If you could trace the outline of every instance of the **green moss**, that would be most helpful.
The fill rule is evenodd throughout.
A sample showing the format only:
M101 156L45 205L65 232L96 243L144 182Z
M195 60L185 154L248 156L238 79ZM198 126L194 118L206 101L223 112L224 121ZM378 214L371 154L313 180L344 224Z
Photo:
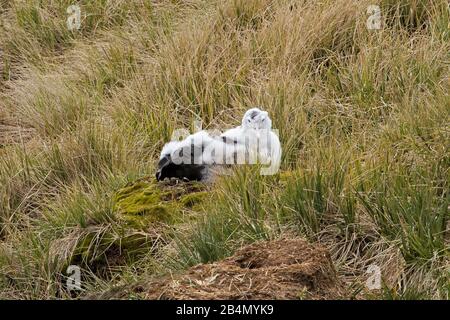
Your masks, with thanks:
M142 229L155 222L159 222L172 223L173 221L173 213L170 213L168 207L161 205L154 205L154 206L146 208L145 211L139 211L143 213L138 215L131 213L122 213L121 218L127 222L130 226L136 229Z
M74 264L89 268L95 272L99 271L111 265L123 265L128 262L132 262L147 253L155 247L155 243L159 240L159 237L155 237L147 233L133 230L119 226L117 230L108 230L100 234L93 232L87 233L79 239L72 256L66 261L61 270L66 270L69 264Z
M198 192L182 196L180 200L181 204L185 207L193 208L197 205L201 203L207 195L208 193L204 191L202 192Z
M115 208L119 214L120 218L126 221L131 226L139 229L144 228L155 222L161 222L169 224L173 223L181 211L186 208L194 209L204 198L208 193L204 191L205 186L199 182L179 183L168 182L162 183L158 183L155 181L150 181L143 179L130 184L119 190L114 197Z
M145 250L153 244L155 239L152 239L148 234L142 233L133 233L126 235L115 241L115 244L125 251L129 254L139 254L143 250Z

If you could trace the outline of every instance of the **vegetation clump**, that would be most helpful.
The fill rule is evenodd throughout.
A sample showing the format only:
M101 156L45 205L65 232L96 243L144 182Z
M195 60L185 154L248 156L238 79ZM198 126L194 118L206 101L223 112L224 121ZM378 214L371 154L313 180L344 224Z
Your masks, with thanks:
M114 198L115 203L115 207L120 217L131 224L136 227L144 227L155 222L170 224L180 221L180 215L182 211L190 208L192 209L200 205L207 193L206 191L201 191L205 188L200 182L182 182L174 180L158 183L152 179L141 179L141 180L131 183L117 192Z

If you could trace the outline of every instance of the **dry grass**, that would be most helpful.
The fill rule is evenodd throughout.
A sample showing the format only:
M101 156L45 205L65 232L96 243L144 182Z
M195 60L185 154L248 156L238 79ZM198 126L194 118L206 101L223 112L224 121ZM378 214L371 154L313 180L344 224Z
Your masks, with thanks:
M66 25L68 1L0 0L0 205L0 298L70 298L64 287L65 266L73 261L74 244L86 244L89 255L83 262L83 294L93 294L118 285L141 281L147 277L229 256L246 243L295 233L328 246L339 275L346 279L357 295L363 286L368 265L377 264L381 268L385 286L375 297L449 299L449 269L450 97L450 37L448 1L398 0L357 0L291 1L287 0L79 1L82 13L81 30L69 31ZM282 173L272 177L258 176L254 168L242 168L211 186L211 201L197 213L172 226L167 245L156 253L151 249L147 255L125 256L121 243L135 234L153 237L152 231L131 231L121 222L112 204L113 195L123 184L153 173L158 152L175 127L191 128L194 120L203 120L204 127L222 129L237 125L243 111L256 104L268 109L283 146ZM380 4L383 22L381 30L367 30L367 6ZM100 257L107 257L106 267L98 263Z

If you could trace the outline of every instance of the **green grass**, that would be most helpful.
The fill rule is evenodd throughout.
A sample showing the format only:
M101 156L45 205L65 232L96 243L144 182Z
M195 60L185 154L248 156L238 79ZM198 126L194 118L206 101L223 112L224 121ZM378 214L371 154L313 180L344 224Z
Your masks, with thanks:
M192 265L217 261L231 255L244 244L287 236L301 236L328 246L337 271L351 286L358 287L367 279L366 268L373 263L381 268L384 288L376 293L362 289L361 296L388 299L449 299L449 291L450 115L450 25L447 1L392 0L372 1L292 1L288 0L76 1L82 12L81 30L67 30L67 8L73 1L0 1L0 298L72 298L94 295L117 286L131 284L175 271L181 272ZM123 216L124 207L116 204L124 187L139 184L140 178L153 176L160 149L176 128L192 128L194 121L202 120L204 128L222 130L238 125L245 110L257 104L268 111L279 134L283 149L281 171L272 177L260 176L258 167L239 167L218 179L204 191L173 200L151 183L121 204L135 209L132 223ZM65 289L66 267L73 262L82 268L84 291L72 295ZM31 137L9 144L2 144L3 125L16 125L33 129ZM367 5L379 4L384 25L381 30L366 30ZM163 208L177 218L159 221L140 219L152 208Z

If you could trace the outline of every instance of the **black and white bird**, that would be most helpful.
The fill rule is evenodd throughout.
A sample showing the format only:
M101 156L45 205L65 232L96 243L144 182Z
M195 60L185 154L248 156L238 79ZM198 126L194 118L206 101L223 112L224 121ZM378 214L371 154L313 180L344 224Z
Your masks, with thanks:
M205 131L200 131L187 137L181 141L171 141L164 146L161 153L156 174L157 181L161 181L167 178L177 178L185 180L206 180L210 175L210 168L221 165L250 164L258 163L271 165L261 169L261 174L269 175L277 172L281 161L281 146L278 137L272 129L272 122L267 112L253 107L244 114L241 126L227 130L223 134L211 135Z

